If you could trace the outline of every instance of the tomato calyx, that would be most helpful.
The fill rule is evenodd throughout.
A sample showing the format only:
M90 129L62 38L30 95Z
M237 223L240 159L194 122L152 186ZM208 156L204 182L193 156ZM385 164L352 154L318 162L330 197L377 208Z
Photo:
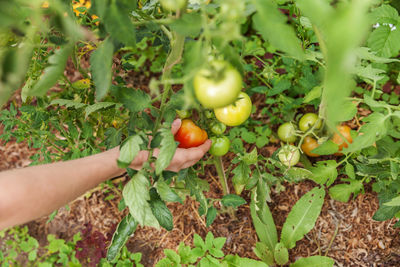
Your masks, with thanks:
M181 148L187 148L196 147L202 144L206 141L208 137L207 132L196 125L192 120L188 119L183 119L182 122L181 126L177 133L176 133L174 137L176 141L180 142L179 143L178 147Z

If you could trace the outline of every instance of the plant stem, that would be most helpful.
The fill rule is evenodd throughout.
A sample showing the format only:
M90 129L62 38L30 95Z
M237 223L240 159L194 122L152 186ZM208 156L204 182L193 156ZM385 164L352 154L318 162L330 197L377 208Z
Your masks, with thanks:
M180 62L182 55L184 44L184 36L178 34L174 32L171 34L174 36L171 41L171 51L167 59L163 69L163 74L161 80L163 82L170 79L171 74L173 66ZM171 88L171 84L167 83L163 83L164 85L164 90L162 96L160 107L160 115L157 117L155 126L154 127L153 134L155 134L159 128L162 119L164 115L165 109L165 104L168 98Z
M222 186L224 196L230 193L227 185L227 181L223 166L222 157L218 156L215 156L214 160L214 164L216 168L219 179Z

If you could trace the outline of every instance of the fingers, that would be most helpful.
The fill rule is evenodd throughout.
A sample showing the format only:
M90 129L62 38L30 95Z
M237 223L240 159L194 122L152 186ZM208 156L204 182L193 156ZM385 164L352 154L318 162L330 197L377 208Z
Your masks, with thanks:
M181 126L181 119L178 119L174 120L171 126L171 130L173 135L175 135Z

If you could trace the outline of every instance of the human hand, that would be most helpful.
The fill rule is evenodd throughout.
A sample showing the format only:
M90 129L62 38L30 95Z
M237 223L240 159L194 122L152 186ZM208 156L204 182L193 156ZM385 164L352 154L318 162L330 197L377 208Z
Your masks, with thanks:
M182 169L188 168L198 162L211 147L211 140L208 139L206 142L199 146L186 149L182 148L177 148L175 152L174 156L166 170L177 172ZM149 153L148 151L140 151L137 157L133 161L130 166L132 168L138 170L142 167L143 163L147 160ZM173 135L175 135L179 129L181 125L181 119L177 119L172 123L171 130ZM159 153L159 149L155 148L153 154L156 158Z

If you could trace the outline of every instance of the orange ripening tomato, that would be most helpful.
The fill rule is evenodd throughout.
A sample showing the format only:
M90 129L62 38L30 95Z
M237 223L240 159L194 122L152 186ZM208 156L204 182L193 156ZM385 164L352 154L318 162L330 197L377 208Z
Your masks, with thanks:
M179 142L178 148L187 148L196 147L202 144L207 140L208 136L205 130L202 129L195 124L192 120L188 119L183 119L182 122L181 126L177 133L175 135L175 140Z
M344 136L349 143L352 143L352 138L350 133L351 129L349 126L345 125L339 125L341 126L337 126L338 131ZM340 152L343 148L347 148L348 146L348 145L342 138L338 133L335 133L332 138L332 141L338 145L339 146L339 150ZM338 152L333 155L337 155L339 156L344 154Z
M301 146L302 151L308 156L311 157L317 157L321 155L319 155L311 152L311 151L319 146L317 140L309 136L306 136L303 141L302 145Z

